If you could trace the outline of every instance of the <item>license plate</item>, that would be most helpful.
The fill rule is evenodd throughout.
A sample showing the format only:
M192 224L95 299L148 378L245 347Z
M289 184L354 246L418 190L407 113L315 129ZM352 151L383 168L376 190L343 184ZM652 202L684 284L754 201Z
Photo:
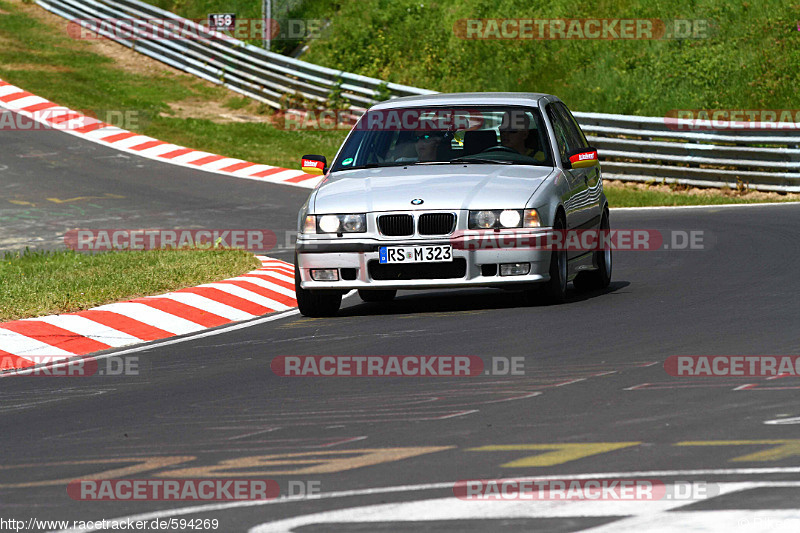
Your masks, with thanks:
M411 246L379 247L379 262L382 264L395 263L413 263L436 262L451 262L453 259L451 245L434 245L430 246Z

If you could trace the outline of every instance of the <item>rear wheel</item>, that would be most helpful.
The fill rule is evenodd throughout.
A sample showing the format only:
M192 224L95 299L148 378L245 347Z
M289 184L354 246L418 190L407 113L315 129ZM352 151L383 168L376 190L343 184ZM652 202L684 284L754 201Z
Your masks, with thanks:
M297 259L295 259L295 291L299 310L302 315L309 317L321 317L334 316L339 310L341 303L342 295L339 291L331 290L310 290L301 288L299 269L297 265Z
M396 297L397 290L363 290L359 289L358 292L360 298L365 302L387 302L392 300Z
M582 272L572 281L576 289L584 292L601 289L608 287L610 283L612 271L612 251L607 245L605 249L600 249L594 252L594 263L598 266L597 270ZM607 233L610 229L610 225L608 211L606 210L603 214L600 226L600 235ZM598 241L603 242L602 236Z

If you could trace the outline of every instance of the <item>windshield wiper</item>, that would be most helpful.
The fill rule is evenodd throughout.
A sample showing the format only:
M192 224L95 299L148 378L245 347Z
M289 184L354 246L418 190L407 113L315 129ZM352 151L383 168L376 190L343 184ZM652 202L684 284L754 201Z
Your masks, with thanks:
M409 164L410 162L392 162L388 163L370 163L353 167L345 167L336 170L350 170L365 169L378 168L398 166L404 166Z
M511 165L515 163L513 161L482 158L460 157L461 158L456 158L449 161L450 164L466 163L487 164L494 164Z

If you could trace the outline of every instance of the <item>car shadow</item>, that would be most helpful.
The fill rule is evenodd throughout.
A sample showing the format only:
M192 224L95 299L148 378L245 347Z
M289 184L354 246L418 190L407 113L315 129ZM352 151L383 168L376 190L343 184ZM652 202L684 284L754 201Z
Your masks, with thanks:
M539 297L529 301L523 292L486 288L469 289L428 290L419 292L409 291L401 291L393 301L376 303L364 302L356 295L344 301L356 303L342 308L336 315L341 317L416 314L474 311L528 307L548 307ZM588 292L580 292L569 286L566 301L563 305L585 301L612 293L629 286L629 281L613 281L607 288Z

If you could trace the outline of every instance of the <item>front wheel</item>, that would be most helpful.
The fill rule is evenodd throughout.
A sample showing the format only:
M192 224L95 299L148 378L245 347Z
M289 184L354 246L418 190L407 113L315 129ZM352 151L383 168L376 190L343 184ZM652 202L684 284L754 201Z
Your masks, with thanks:
M550 280L543 285L542 292L545 302L549 304L559 304L564 302L566 298L567 280L568 275L567 270L567 251L563 250L552 250L549 270ZM553 226L553 230L562 233L566 230L566 223L561 215L558 214Z
M573 280L574 287L580 291L585 292L607 288L610 284L612 271L612 252L610 247L607 243L598 250L594 252L594 263L598 266L597 270L582 272ZM602 236L607 234L610 230L610 225L608 211L604 211L601 221L600 228L600 237L599 242L604 242Z
M342 294L337 291L315 290L302 289L300 281L299 267L295 263L295 291L299 310L302 315L309 317L323 317L334 316L338 311L341 304Z
M534 303L557 304L563 303L566 299L567 281L567 255L566 250L552 250L549 268L549 274L550 278L547 282L538 284L535 288L528 289L524 293L526 303L530 305ZM566 223L562 215L558 214L553 226L554 231L563 233L566 227Z

